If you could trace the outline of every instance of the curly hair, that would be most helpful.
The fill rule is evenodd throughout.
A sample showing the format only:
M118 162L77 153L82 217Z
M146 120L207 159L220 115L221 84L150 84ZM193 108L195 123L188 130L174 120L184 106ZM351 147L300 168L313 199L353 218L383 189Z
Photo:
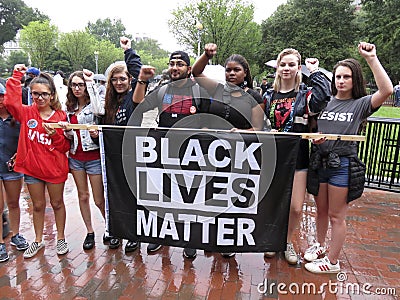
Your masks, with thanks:
M85 81L84 76L82 71L74 71L70 76L68 80L68 86L67 99L66 103L67 111L72 112L73 112L76 107L78 102L78 98L74 95L72 85L72 80L74 77L78 77ZM86 103L90 103L90 97L86 87L85 85L85 90L84 92Z
M50 89L50 93L53 97L50 100L50 106L52 109L57 111L62 109L62 108L56 89L53 79L51 75L47 73L41 72L37 77L33 78L31 82L30 83L30 87L31 87L36 84L41 84L46 85Z

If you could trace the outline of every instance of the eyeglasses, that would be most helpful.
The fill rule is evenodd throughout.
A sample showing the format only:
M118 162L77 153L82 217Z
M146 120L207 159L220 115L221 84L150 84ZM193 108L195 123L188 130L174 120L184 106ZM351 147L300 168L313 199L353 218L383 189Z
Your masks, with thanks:
M112 79L111 77L111 82L113 83L117 83L115 82L120 81L122 83L126 81L127 80L129 79L126 77L117 77L119 78L114 77Z
M51 94L52 93L42 92L44 93L40 93L33 91L35 92L31 92L31 96L36 99L39 99L37 98L42 97L42 99L46 100L50 98Z
M187 64L180 62L172 62L172 61L167 64L167 65L172 68L172 67L177 66L175 67L181 68L185 66L187 66Z
M78 87L79 89L80 87L80 89L85 87L85 83L71 83L71 87L75 89Z

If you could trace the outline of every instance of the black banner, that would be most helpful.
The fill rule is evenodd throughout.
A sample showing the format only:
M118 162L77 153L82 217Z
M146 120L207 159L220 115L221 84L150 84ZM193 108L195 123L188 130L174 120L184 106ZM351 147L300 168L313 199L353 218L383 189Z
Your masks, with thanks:
M107 184L109 230L112 235L122 238L172 246L187 247L217 252L250 252L281 251L285 250L288 219L293 179L300 137L294 136L200 130L159 129L139 128L103 128L104 154Z

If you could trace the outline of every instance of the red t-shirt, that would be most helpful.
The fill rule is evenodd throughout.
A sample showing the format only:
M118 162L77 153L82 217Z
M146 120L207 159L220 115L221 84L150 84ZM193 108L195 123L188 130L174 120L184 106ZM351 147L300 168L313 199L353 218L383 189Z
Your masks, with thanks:
M78 145L75 154L70 153L70 157L77 160L84 161L90 161L100 159L100 153L99 149L92 150L88 151L83 151L83 150L80 137L80 130L76 130L75 133L77 134L78 140ZM70 120L71 124L78 124L78 120L76 115L75 114L70 117Z

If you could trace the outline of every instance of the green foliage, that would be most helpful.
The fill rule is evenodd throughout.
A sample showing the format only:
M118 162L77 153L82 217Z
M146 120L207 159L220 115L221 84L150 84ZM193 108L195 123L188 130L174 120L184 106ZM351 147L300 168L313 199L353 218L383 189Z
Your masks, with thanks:
M112 43L117 47L120 45L119 40L121 36L125 36L131 39L133 37L126 33L126 29L119 18L111 20L109 17L105 19L99 19L94 23L88 22L86 29L88 33L96 37L96 39L101 41L104 40L110 41Z
M148 53L152 56L153 59L160 58L164 58L169 55L169 52L165 50L161 49L160 45L157 40L151 39L145 39L135 43L135 46L131 46L138 51L142 51Z
M275 59L281 50L291 47L296 49L301 53L303 58L310 57L318 57L323 68L330 70L338 60L349 57L351 53L350 49L354 48L358 30L355 20L355 8L352 4L353 0L289 0L287 4L279 6L276 12L262 24L262 39L263 49L260 56L260 65L271 59Z
M95 63L94 56L94 51L99 51L98 58L98 72L103 74L110 64L116 62L114 61L119 61L124 60L124 56L123 51L120 47L115 47L115 45L109 41L105 40L96 43L96 47L90 52L89 61L91 61L86 65L90 65L90 62ZM93 63L93 68L90 69L95 71L95 66Z
M96 42L93 36L86 32L82 31L72 31L74 32L62 34L58 44L58 48L72 64L72 70L81 70L85 65L86 60L89 56L93 56L94 48Z
M7 58L6 62L7 64L7 68L10 70L12 70L15 65L23 63L21 64L29 65L29 58L27 54L23 51L13 51Z
M8 77L9 75L9 73L10 69L9 69L6 61L1 55L0 58L0 77Z
M400 79L400 61L398 53L400 46L400 6L398 0L364 0L362 3L363 18L359 22L363 22L363 33L369 42L376 44L378 56L387 71L393 82L398 82ZM372 80L372 75L368 68L367 78Z
M218 46L218 52L214 59L214 63L219 64L224 64L226 58L235 53L241 54L250 60L258 47L261 36L257 24L253 22L254 10L254 6L245 1L233 0L202 0L195 4L190 3L183 7L179 7L172 12L174 18L170 19L168 23L171 33L173 33L178 42L194 53L197 53L199 37L201 41L200 51L202 52L206 43L216 43ZM203 26L203 30L199 31L195 24L199 21Z
M34 66L43 69L49 68L50 63L47 61L50 57L52 49L52 45L55 45L58 37L58 30L56 26L50 24L49 21L39 22L41 21L35 21L31 22L21 30L21 34L20 43L23 50L28 53Z
M2 52L4 43L13 39L16 35L17 31L25 25L32 21L42 21L49 20L49 18L38 11L38 10L27 7L25 3L21 0L2 0L0 3L0 13L1 11L0 20L0 52Z
M161 49L159 44L156 40L152 39L145 39L136 43L135 48L138 53L141 57L142 64L150 65L156 68L156 74L161 74L162 70L167 69L167 64L169 60L169 52L165 50Z

